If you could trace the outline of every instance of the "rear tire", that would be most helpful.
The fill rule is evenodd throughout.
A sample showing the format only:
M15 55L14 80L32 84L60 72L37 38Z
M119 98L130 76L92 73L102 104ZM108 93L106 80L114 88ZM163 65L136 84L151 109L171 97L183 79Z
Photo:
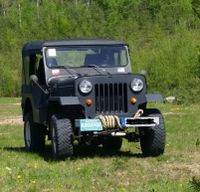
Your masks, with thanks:
M106 138L103 142L103 147L106 151L107 150L119 151L122 145L122 138L116 137L110 137Z
M71 121L68 119L58 119L54 114L51 119L51 134L52 152L53 156L55 159L59 159L72 156L73 154L73 135Z
M144 114L144 116L149 117L159 117L159 125L156 126L151 128L139 128L140 138L140 145L144 156L158 156L164 153L166 136L164 121L164 119L160 111L156 109L147 109Z
M25 146L26 150L30 151L34 151L38 152L44 150L45 144L45 127L39 124L33 123L33 120L32 113L28 113L25 115L24 128L24 138Z

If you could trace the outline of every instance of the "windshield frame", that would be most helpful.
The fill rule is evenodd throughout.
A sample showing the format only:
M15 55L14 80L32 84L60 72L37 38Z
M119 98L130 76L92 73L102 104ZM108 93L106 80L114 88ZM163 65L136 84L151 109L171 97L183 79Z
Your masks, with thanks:
M127 45L121 45L115 44L117 45L75 45L57 46L52 46L44 47L43 50L45 65L48 67L46 68L53 69L58 68L62 66L65 66L69 68L86 68L91 66L92 64L85 65L85 64L78 66L72 66L65 64L67 65L50 66L48 65L47 60L47 50L51 49L62 48L78 48L91 47L91 49L97 47L120 47L124 48L125 52L125 56L126 64L120 65L115 65L107 64L109 65L98 64L99 68L114 68L125 67L129 65L130 65L130 60L129 49Z

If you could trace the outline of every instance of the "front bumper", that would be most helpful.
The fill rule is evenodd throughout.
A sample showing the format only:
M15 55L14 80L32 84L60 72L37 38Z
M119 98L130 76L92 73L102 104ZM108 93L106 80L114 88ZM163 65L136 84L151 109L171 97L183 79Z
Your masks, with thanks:
M111 123L109 124L113 126L105 126L105 122L103 122L99 119L76 119L75 122L75 127L80 129L80 132L99 132L109 130L107 131L118 130L124 130L128 128L150 127L154 127L158 125L159 125L159 117L126 117L124 118L119 118L120 122L120 124L114 124L115 126ZM109 123L108 121L107 123ZM109 122L109 119L108 120Z
M126 128L137 127L155 127L153 126L159 125L159 117L129 117L125 118L121 118L121 121L122 127Z

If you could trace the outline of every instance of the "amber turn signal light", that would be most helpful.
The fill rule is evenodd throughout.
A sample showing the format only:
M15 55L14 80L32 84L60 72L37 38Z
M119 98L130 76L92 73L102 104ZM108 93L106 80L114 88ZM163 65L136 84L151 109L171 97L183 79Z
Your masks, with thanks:
M92 99L87 99L86 98L85 103L87 106L91 106L93 102Z
M132 104L135 104L137 101L137 99L133 97L134 98L130 98L132 99L130 100Z

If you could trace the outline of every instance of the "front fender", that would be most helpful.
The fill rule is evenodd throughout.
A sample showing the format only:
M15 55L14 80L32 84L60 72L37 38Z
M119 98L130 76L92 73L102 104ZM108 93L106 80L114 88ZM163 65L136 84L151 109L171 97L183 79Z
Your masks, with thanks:
M148 102L163 102L164 100L163 96L160 94L146 94L147 103Z
M53 96L49 98L49 101L58 102L60 106L73 105L81 105L79 98L75 96L69 96L61 97Z

